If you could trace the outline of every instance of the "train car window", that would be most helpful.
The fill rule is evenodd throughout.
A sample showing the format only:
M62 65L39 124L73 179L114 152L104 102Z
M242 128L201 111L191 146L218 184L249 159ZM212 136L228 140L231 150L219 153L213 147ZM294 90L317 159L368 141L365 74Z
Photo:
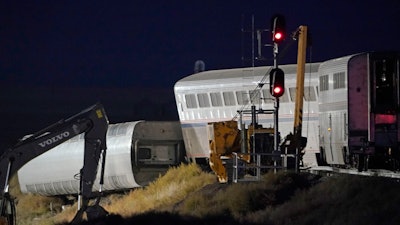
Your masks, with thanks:
M207 93L201 93L197 94L198 101L199 103L199 107L210 107L210 101Z
M234 93L232 92L223 92L223 97L225 105L226 106L231 106L236 105L234 97Z
M304 89L304 96L303 96L305 101L315 101L317 100L315 92L313 86L305 86ZM296 88L292 87L293 88L289 88L289 94L292 102L293 101L294 103L296 96Z
M304 100L307 101L317 101L317 98L315 93L314 88L313 86L305 86L304 89Z
M345 72L341 72L337 73L334 73L333 76L333 87L334 89L338 89L345 88Z
M238 104L241 105L246 105L250 102L249 99L249 93L248 95L247 91L236 91L236 95Z
M291 87L290 89L289 87L289 94L291 101L293 101L294 103L296 96L296 88L295 87Z
M197 108L197 105L196 98L195 94L186 94L185 96L186 104L187 108Z
M282 101L283 103L291 101L289 99L289 95L287 89L286 90L283 95L279 98L281 103Z
M274 102L274 98L271 94L269 90L266 90L264 89L262 90L264 103L272 103Z
M259 90L253 90L249 91L251 103L254 104L260 104L261 102L261 94Z
M319 80L319 87L321 92L324 91L330 90L329 89L329 75L324 75L320 77Z
M375 90L374 109L384 112L387 111L392 111L394 112L397 106L397 101L395 88L396 78L396 60L388 58L388 59L375 60L373 64L373 77L375 80Z
M151 149L149 148L139 148L138 153L138 160L149 159L151 159Z
M210 93L211 101L212 106L222 106L222 97L220 92L213 92L215 93Z

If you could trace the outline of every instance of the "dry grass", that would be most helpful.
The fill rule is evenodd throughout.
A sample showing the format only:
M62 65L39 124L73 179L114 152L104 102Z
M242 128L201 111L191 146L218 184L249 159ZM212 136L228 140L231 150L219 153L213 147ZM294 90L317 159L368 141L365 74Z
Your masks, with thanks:
M132 190L129 194L123 196L115 194L107 197L107 203L102 205L106 210L113 214L118 214L125 217L164 207L182 200L188 193L193 192L210 183L215 181L215 177L210 174L202 172L200 168L193 164L171 168L166 175L161 177L146 187ZM58 198L48 197L29 194L22 194L20 191L17 177L13 177L10 182L10 194L16 199L17 221L17 225L30 225L34 224L47 225L66 223L72 220L75 215L77 206L76 204L67 208L61 212L62 201Z
M215 176L208 173L204 173L196 164L184 164L178 167L173 167L169 169L167 173L150 184L146 187L131 190L128 194L124 195L118 194L114 194L107 196L105 201L101 204L109 213L120 215L124 217L128 217L168 206L184 199L187 194L195 191L216 180ZM53 224L62 224L71 221L76 212L76 203L75 205L48 219L41 220L53 222Z
M215 176L204 172L195 164L185 164L178 167L173 167L163 176L153 182L148 187L133 190L126 196L122 198L111 196L112 204L105 205L105 209L111 213L120 215L126 217L152 210L163 208L176 203L182 200L190 193L196 191L206 185L215 182Z
M52 217L56 215L61 212L62 201L58 198L50 197L28 194L22 194L20 191L17 176L13 176L10 181L10 195L15 198L17 217L17 225L53 225L54 223Z
M239 224L334 224L397 224L400 219L400 212L398 208L400 183L394 180L372 177L342 176L325 178L307 174L294 174L288 173L266 174L260 182L232 184L218 184L213 174L205 173L196 165L190 164L172 168L167 173L146 187L133 190L126 195L116 194L107 197L102 206L111 213L118 216L111 216L103 220L98 224L159 224L165 220L166 224ZM55 215L45 208L54 199L29 195L18 197L18 208L30 211L29 215L18 214L18 224L41 224L50 225L70 222L77 209L71 208Z
M298 224L372 224L399 224L400 218L400 210L398 206L400 199L398 192L400 184L397 180L377 177L349 176L338 176L329 178L307 191L301 192L294 196L292 200L281 205L270 212L270 218L275 221L280 221L280 224L293 224L294 220Z
M171 212L177 212L183 215L199 217L205 217L221 215L230 215L237 220L240 221L251 219L251 222L265 222L265 218L255 218L254 215L259 211L263 211L281 204L288 200L299 190L309 188L312 181L307 175L301 176L294 174L274 174L271 173L264 175L263 179L259 182L241 183L229 185L225 184L214 184L206 188L212 190L207 193L204 191L194 195L190 195L178 206Z

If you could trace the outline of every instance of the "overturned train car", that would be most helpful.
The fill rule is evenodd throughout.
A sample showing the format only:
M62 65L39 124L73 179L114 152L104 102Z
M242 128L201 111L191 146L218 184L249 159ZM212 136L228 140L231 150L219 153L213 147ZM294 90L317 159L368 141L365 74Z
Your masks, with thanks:
M185 152L180 125L177 121L138 121L115 124L110 124L107 134L107 151L105 165L104 184L101 191L114 191L134 188L146 185L167 171L170 166L177 165L183 161L185 156ZM84 137L82 134L60 145L31 161L18 171L18 177L21 190L24 193L33 193L50 196L55 195L59 195L76 194L79 189L79 182L80 170L83 165ZM95 191L99 191L99 175L95 182L93 189Z

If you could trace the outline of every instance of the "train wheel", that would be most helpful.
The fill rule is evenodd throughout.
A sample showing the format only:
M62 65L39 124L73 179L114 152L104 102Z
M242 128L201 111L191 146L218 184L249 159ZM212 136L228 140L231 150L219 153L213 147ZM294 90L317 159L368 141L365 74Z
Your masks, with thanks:
M319 153L315 153L318 166L324 166L328 165L326 161L326 158L324 153L324 149L321 147L320 146L320 151Z
M365 155L359 154L354 154L352 158L353 158L353 164L355 168L357 168L358 171L361 172L365 170Z

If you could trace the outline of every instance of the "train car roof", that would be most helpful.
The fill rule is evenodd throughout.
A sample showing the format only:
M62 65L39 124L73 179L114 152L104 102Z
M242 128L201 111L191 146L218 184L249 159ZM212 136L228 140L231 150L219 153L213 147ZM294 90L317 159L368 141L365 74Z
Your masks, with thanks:
M348 62L352 57L363 54L364 53L360 53L358 54L354 54L341 57L332 59L325 61L320 64L320 68L324 68L329 67L336 66L340 64L343 64L344 62Z
M206 71L190 75L179 80L175 83L181 83L197 81L215 80L220 79L237 78L241 78L259 76L263 76L267 74L274 67L270 66L264 66L260 67L254 67L238 68L228 69L214 70ZM296 74L297 64L291 64L287 65L283 65L279 66L286 74ZM312 63L310 64L306 64L306 72L317 73L320 63ZM311 67L311 72L310 70Z

